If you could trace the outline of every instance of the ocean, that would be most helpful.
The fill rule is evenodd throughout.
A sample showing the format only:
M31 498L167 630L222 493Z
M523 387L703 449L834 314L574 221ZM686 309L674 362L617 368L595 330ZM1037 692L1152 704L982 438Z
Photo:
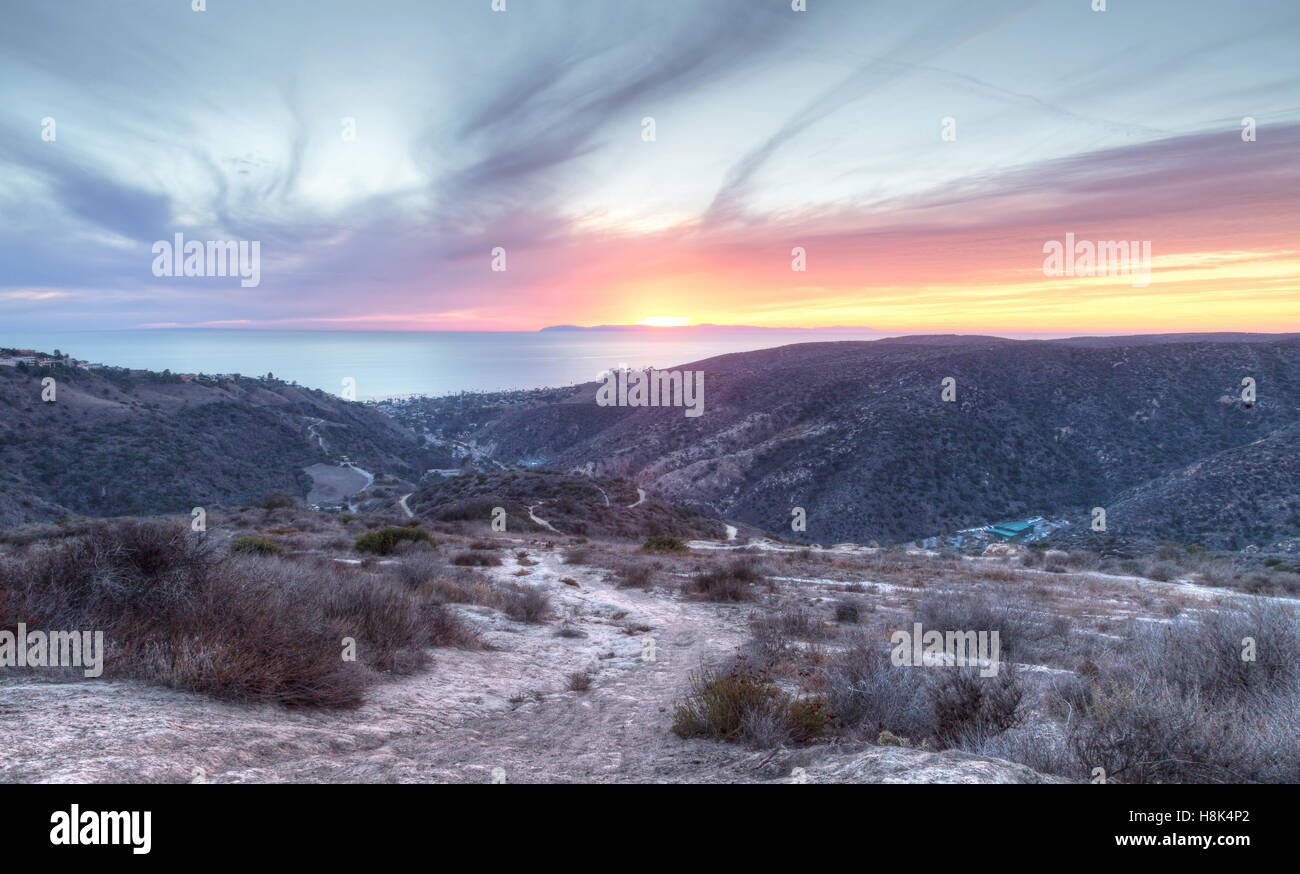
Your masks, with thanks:
M667 368L719 355L805 342L874 339L884 335L850 332L690 328L674 329L516 332L397 332L168 329L60 332L0 330L0 346L60 351L76 358L124 367L181 373L238 373L251 377L271 373L277 378L339 394L346 378L354 379L357 400L562 386L595 380L603 369L620 366Z

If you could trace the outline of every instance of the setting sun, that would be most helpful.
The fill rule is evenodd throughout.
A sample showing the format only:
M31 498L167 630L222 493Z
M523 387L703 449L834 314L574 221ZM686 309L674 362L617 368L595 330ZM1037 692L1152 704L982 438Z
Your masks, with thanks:
M689 325L691 321L690 317L678 316L651 316L639 320L637 324L646 326L667 327L673 327Z

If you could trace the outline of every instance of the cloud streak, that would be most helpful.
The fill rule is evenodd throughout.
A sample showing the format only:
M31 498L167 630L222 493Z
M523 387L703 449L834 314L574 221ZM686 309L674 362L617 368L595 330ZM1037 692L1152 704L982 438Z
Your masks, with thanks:
M126 327L147 324L488 329L633 320L673 312L703 321L808 324L864 323L923 329L965 307L1007 329L1058 329L1122 290L1046 281L1038 271L1042 242L1070 231L1094 239L1152 239L1159 255L1214 265L1218 272L1165 270L1187 296L1186 318L1214 319L1236 305L1246 318L1300 318L1276 301L1291 285L1269 270L1294 259L1299 111L1288 88L1298 72L1287 51L1296 16L1285 3L1258 2L1249 24L1209 3L1183 33L1157 30L1188 15L1178 3L1153 3L1136 19L1041 3L875 5L818 1L808 13L742 0L627 6L602 2L511 4L509 12L402 1L379 18L346 3L223 4L219 14L73 1L69 14L24 4L0 37L0 227L0 319L13 326ZM187 238L262 240L262 287L250 290L219 278L159 279L149 273L151 242L182 232ZM1212 97L1183 84L1202 56L1217 60ZM1150 39L1145 55L1116 56L1116 40ZM1237 119L1257 117L1259 141L1243 143ZM940 140L939 118L957 115L958 140ZM792 247L808 250L809 271L791 274ZM506 273L489 269L495 246L509 253ZM340 137L343 116L357 118L357 142ZM657 141L641 141L641 119L657 119ZM58 119L57 141L40 138L43 117Z

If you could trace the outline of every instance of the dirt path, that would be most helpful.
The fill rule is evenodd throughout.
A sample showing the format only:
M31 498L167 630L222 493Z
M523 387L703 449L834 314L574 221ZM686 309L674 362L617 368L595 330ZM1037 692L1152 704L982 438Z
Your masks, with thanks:
M540 505L535 504L528 507L528 513L530 518L533 522L542 526L557 534L561 533L549 522L536 516L533 511L535 507Z
M499 767L507 782L616 782L708 779L707 773L745 756L744 751L713 744L684 742L670 733L673 708L689 677L704 659L716 658L738 647L743 636L743 608L705 605L633 589L617 589L593 575L583 574L583 589L562 593L561 608L578 611L580 627L592 634L591 624L604 624L623 613L627 627L651 629L613 641L614 658L597 659L592 686L587 692L551 692L498 713L471 719L433 735L402 735L384 747L380 764L373 751L333 758L329 764L329 780L396 780L422 782L490 782ZM549 554L533 571L540 584L574 571ZM275 779L274 774L230 774L233 779ZM543 689L549 682L541 668L535 678ZM650 638L653 642L653 660L647 659Z
M414 514L408 506L407 501L413 493L407 493L401 497L398 503L408 518L413 518Z
M376 475L360 468L350 461L340 463L340 468L348 468L365 477L366 483L350 497L354 497L372 486ZM349 499L348 506L349 512L357 513L357 505Z
M306 417L308 422L308 433L309 437L315 439L320 449L324 452L328 451L322 437L316 429L325 422L322 418Z
M745 636L745 607L695 603L667 593L615 588L599 570L562 564L559 556L521 543L539 563L521 578L513 561L491 571L501 579L543 586L551 594L556 618L540 625L524 625L482 608L464 608L465 621L477 623L495 651L436 650L430 670L372 688L367 703L353 712L327 713L236 705L129 681L0 684L0 712L10 737L0 772L3 781L262 781L491 782L493 769L502 768L507 782L556 781L700 781L737 779L727 771L747 753L731 745L681 740L670 733L673 706L701 661L729 655ZM590 690L566 691L567 676L585 669L594 674ZM561 618L582 636L560 636ZM581 589L558 582L563 576L578 580ZM643 658L652 637L654 660Z

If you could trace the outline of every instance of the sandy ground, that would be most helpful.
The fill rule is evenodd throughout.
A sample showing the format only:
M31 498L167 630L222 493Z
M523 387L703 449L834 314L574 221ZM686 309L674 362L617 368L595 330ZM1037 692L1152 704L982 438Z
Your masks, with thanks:
M673 710L687 687L690 671L731 656L746 638L753 604L730 605L693 601L667 587L621 590L598 568L564 564L561 552L538 539L514 538L501 566L484 571L498 580L543 587L550 594L554 616L540 624L522 624L484 606L456 606L464 621L477 627L493 650L433 650L429 668L370 688L366 705L352 711L326 712L220 703L201 696L128 681L39 682L28 678L0 680L0 723L5 727L0 782L425 782L519 782L789 782L794 772L813 782L1038 782L1043 778L1023 766L961 753L833 744L765 753L708 740L685 741L670 733ZM1091 572L1057 575L1019 568L1016 575L1061 611L1160 623L1160 604L1140 605L1144 592L1181 600L1189 608L1212 609L1246 596L1185 581L1167 583ZM872 556L877 550L842 544L822 551L825 559L772 575L797 602L823 608L848 596L885 616L902 615L934 584L877 579L857 568L852 558ZM593 679L587 691L568 691L569 675L585 670ZM749 543L770 555L795 551L780 543ZM661 569L661 582L670 584L687 570ZM692 544L700 553L727 545L701 540ZM537 565L521 564L514 554L520 549ZM997 563L976 560L968 568L998 567ZM1033 665L1031 670L1061 672L1060 667Z
M54 683L6 681L0 688L0 715L6 727L6 754L0 766L0 781L239 781L489 782L498 767L509 781L641 781L706 779L689 768L717 768L747 757L745 751L709 742L681 740L669 732L672 705L700 661L733 651L744 635L743 607L704 604L604 583L602 571L561 564L559 553L530 551L540 562L527 577L513 577L519 567L511 559L494 574L548 588L558 618L540 625L525 625L483 608L463 608L466 620L477 623L496 651L436 650L431 670L372 688L368 703L355 711L328 713L218 703L204 697L127 681ZM565 691L570 672L592 670L593 684L586 692ZM584 637L559 636L563 618ZM579 581L581 589L558 582L564 576ZM652 637L654 659L644 658Z

